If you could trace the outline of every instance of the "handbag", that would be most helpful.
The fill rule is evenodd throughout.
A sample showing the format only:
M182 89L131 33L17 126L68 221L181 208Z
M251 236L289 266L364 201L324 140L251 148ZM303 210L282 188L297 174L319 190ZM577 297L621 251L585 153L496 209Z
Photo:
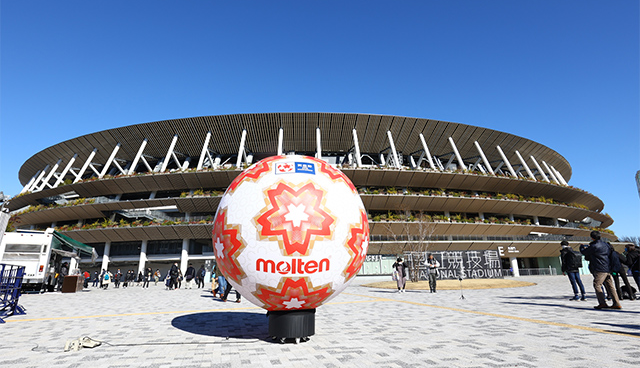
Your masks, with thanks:
M392 275L392 279L393 281L397 281L398 279L398 272L397 270L393 272Z

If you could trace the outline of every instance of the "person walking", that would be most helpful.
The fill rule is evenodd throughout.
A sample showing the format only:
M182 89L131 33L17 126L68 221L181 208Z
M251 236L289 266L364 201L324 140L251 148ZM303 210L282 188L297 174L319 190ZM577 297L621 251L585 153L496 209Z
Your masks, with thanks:
M178 272L179 272L177 280L177 287L175 288L179 289L181 288L182 282L184 279L184 277L181 269L179 269Z
M153 274L152 270L149 266L144 272L143 277L143 283L142 287L144 288L148 288L149 286L149 284Z
M83 288L88 288L89 281L90 277L90 273L89 272L85 270L83 274L84 280L83 284Z
M398 291L404 293L406 284L407 277L407 273L408 265L404 262L402 258L398 258L396 262L391 266L394 271L395 276L396 274L396 279Z
M579 270L582 266L582 256L573 251L573 250L569 245L568 241L564 240L561 243L561 269L563 273L567 274L571 284L575 296L569 300L579 300L586 301L586 296L585 289L580 277ZM581 295L579 297L579 289Z
M104 278L106 271L107 270L103 269L99 277L99 286L102 290L103 286Z
M427 260L424 262L428 269L429 285L431 293L436 293L436 286L438 274L438 268L440 267L440 263L436 260L433 254L429 254Z
M169 290L173 290L173 289L177 288L178 283L179 269L177 262L175 262L172 266L169 272L170 280Z
M225 289L224 293L221 299L224 302L228 301L227 300L228 295L230 292L232 288L232 287L231 283L227 281L227 285ZM236 297L236 303L240 303L241 301L241 295L237 289L235 289Z
M196 280L197 288L204 288L204 281L206 273L206 270L204 265L201 265L196 274Z
M185 282L185 289L192 289L193 282L196 276L196 271L192 264L190 262L187 269L184 274Z
M92 281L92 287L97 287L99 283L99 280L100 276L98 272L99 271L94 271L94 277Z
M638 290L640 293L640 251L636 245L632 244L627 244L626 249L626 260L625 264L628 266L633 278L638 286Z
M217 277L215 271L215 267L214 265L214 270L213 268L210 276L211 286L211 292L215 298L219 286Z
M220 297L221 299L223 296L227 286L227 282L218 265L216 263L215 268L215 274L218 281L218 286L217 290L216 290ZM216 293L217 292L214 292L214 297Z
M114 288L119 288L121 280L122 274L120 269L117 269L116 273L114 275L114 281L113 279L114 284Z
M613 248L601 239L600 232L593 230L590 235L593 240L588 245L580 244L580 251L589 262L589 268L594 277L593 284L599 304L593 307L596 309L622 309L610 272L616 268L612 263ZM612 307L607 305L604 293L602 288L603 284L613 301Z
M103 277L103 289L106 290L108 289L109 285L112 281L113 279L113 275L110 271L106 270Z
M625 265L626 261L626 256L614 250L614 256L618 258L618 262L616 264L617 269L613 269L612 272L614 283L618 296L620 300L624 299L624 295L621 286L620 282L620 278L622 278L627 294L628 299L632 300L636 299L634 290L631 285L628 279L627 274L627 270Z
M154 274L154 286L158 286L157 285L161 277L161 273L159 269L158 268Z

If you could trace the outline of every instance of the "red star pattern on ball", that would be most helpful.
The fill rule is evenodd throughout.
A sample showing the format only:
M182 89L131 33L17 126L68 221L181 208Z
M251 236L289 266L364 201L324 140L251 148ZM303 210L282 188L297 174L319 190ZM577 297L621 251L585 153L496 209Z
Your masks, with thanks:
M242 240L240 234L240 225L231 226L226 223L226 209L218 212L214 222L214 226L212 236L213 245L217 264L221 269L226 278L231 279L240 284L242 284L241 280L246 276L243 270L239 268L237 258L246 246Z
M280 182L275 189L266 190L267 205L256 220L257 221L260 237L278 241L285 255L292 255L297 252L301 255L307 255L312 248L315 240L332 236L332 226L335 222L334 218L329 214L323 203L324 191L315 187L313 183L309 183L297 190L284 183Z
M252 294L258 299L263 302L262 308L269 310L280 310L313 309L319 307L333 292L329 284L323 285L313 289L311 282L306 278L284 278L275 289L261 284L256 285L256 291Z
M307 157L311 160L317 162L320 166L320 172L327 174L332 180L340 180L349 186L353 193L357 194L357 190L349 178L341 171L334 168L328 164L323 160L318 159L313 157Z
M345 277L345 282L356 275L365 259L368 247L369 233L369 229L367 216L364 211L360 211L361 215L361 219L359 223L354 226L352 226L349 232L349 237L347 241L347 248L351 258L349 263L343 272L343 276Z
M234 191L240 183L246 180L255 181L259 178L265 173L270 172L271 167L270 163L277 159L285 158L283 156L275 156L262 160L244 171L232 181L228 188L228 192L230 193Z

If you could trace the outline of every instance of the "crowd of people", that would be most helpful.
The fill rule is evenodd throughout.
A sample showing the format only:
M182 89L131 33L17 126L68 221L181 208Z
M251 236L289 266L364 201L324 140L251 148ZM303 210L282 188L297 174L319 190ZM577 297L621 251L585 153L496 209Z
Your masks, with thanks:
M615 251L611 244L603 240L599 231L592 231L590 235L592 240L589 244L583 244L579 246L580 253L575 252L566 240L561 242L561 254L562 270L569 278L574 295L570 300L586 300L586 292L580 277L579 269L582 265L582 255L589 263L589 270L593 277L593 285L598 303L594 309L623 309L620 301L624 299L635 300L637 290L640 290L640 251L635 244L627 244L623 253ZM630 273L639 289L636 289L632 286L627 276ZM621 288L620 277L625 286ZM607 300L611 300L612 304L608 305Z
M198 288L204 288L204 282L206 270L203 264L197 272L191 262L183 275L177 263L174 263L164 276L159 268L154 271L151 267L137 273L131 269L125 272L118 269L113 273L107 269L103 269L101 272L95 271L92 277L88 271L81 272L84 279L84 287L88 289L90 282L92 287L103 289L108 289L111 284L116 288L124 288L136 286L144 288L148 288L152 281L156 287L160 283L165 286L167 290L173 290L180 289L184 280L185 285L184 289L192 289L194 282Z

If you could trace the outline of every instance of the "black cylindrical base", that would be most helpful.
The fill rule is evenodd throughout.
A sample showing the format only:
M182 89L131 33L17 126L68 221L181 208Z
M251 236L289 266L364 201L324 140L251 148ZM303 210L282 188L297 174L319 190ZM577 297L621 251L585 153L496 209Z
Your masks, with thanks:
M315 334L315 309L305 309L307 310L283 311L269 311L269 328L268 326L269 335L277 339L301 338L305 339Z

